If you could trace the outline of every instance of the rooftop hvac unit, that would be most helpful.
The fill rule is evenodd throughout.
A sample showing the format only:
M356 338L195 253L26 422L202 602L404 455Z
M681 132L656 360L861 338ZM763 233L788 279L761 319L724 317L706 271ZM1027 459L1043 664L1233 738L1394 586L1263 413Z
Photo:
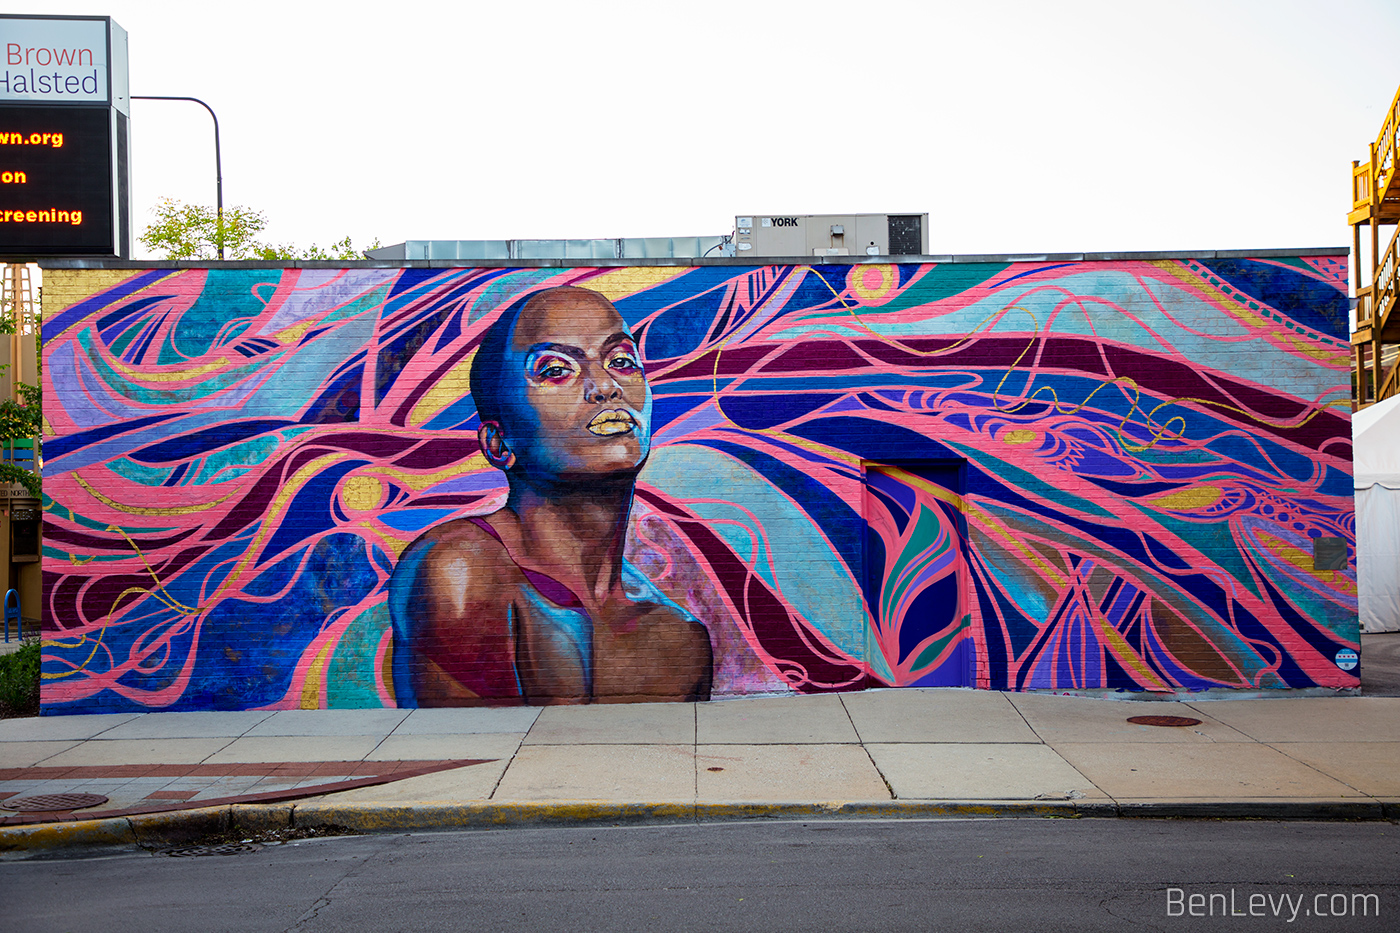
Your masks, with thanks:
M870 256L914 256L927 254L927 214L855 214L851 215L740 215L735 220L735 254L741 257Z

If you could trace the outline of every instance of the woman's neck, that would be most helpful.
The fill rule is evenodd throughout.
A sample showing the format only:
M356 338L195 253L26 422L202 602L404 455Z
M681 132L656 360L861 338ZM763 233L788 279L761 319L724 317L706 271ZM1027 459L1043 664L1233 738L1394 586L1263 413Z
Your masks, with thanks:
M621 575L628 520L635 487L635 473L575 481L540 482L527 477L509 476L510 490L505 509L513 518L514 533L507 540L513 554L532 567L549 573L576 590L585 603L602 603L621 588Z

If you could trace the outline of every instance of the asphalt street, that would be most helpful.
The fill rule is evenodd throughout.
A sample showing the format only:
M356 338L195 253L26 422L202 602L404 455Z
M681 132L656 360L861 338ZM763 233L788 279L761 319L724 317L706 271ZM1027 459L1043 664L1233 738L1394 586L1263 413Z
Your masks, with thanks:
M1394 930L1400 911L1400 829L1389 823L1006 819L1000 820L785 822L485 831L312 839L229 855L175 856L155 853L0 864L0 903L5 929L14 933L158 933L162 931L552 931L750 931L754 930L893 931L969 930L1066 931L1269 929Z

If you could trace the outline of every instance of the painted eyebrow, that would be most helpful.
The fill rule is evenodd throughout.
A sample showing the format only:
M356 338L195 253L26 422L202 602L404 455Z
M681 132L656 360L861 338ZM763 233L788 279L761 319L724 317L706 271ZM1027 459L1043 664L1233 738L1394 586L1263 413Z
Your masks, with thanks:
M555 352L578 359L583 359L587 355L583 349L572 345L550 342L534 344L526 350L525 355L527 360L539 353L546 352Z
M527 359L537 353L544 352L557 352L580 360L586 358L587 354L585 350L577 346L553 342L543 342L531 346L524 352ZM604 354L623 342L635 342L635 338L630 334L623 332L618 332L611 335L603 342L602 349Z
M604 352L614 349L619 343L626 342L630 342L635 346L635 338L630 334L622 332L618 332L610 336L604 344Z

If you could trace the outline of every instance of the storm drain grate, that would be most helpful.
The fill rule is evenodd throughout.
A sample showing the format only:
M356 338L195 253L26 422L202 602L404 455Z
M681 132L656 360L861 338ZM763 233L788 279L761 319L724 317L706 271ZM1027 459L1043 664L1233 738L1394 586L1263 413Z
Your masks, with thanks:
M1141 715L1127 718L1128 722L1140 725L1167 727L1186 727L1200 725L1202 721L1198 719L1186 717L1163 715Z
M85 793L59 793L21 797L9 799L0 804L0 808L17 811L32 812L41 812L62 811L87 808L108 802L108 797L101 795Z
M164 850L163 854L175 857L219 856L236 855L259 851L263 846L249 843L225 843L223 844L199 845L185 846Z

